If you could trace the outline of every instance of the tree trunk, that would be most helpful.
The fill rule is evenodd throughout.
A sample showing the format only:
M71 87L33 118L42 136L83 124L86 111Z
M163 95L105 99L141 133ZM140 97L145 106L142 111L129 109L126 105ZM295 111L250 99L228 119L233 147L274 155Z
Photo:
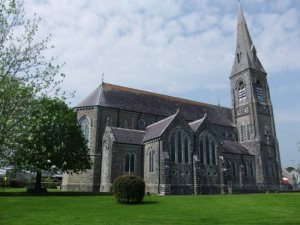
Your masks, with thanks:
M41 186L42 174L39 170L36 174L36 178L35 189L36 191L40 191L41 190Z

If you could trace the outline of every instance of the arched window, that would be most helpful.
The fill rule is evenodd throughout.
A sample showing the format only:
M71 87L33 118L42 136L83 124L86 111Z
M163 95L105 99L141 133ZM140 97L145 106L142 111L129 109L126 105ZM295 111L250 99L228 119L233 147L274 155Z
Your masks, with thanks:
M185 138L184 143L184 155L185 163L189 163L189 145L188 147L189 143L188 145L188 140L189 139Z
M216 152L214 151L215 147L215 145L214 140L211 144L212 154L212 164L215 165L216 165Z
M250 126L247 122L247 140L250 140L251 139L250 132L251 134L250 127Z
M251 124L250 126L249 122L244 122L239 126L240 128L240 141L243 142L244 142L248 140L248 142L251 138Z
M246 86L243 81L239 81L238 86L238 98L239 102L242 102L246 100L246 88L245 88Z
M171 158L172 162L179 163L190 163L190 140L187 135L183 130L177 129L171 134L170 142Z
M256 82L256 93L258 102L262 103L266 102L265 101L264 91L260 81L258 79Z
M199 146L199 153L200 163L202 164L213 165L217 165L217 146L218 146L215 138L210 134L206 132L205 132L201 134L199 138L200 139Z
M244 125L240 125L240 134L241 142L244 142Z
M136 155L127 153L125 159L125 173L134 173L135 171L135 156Z
M154 150L151 149L149 152L149 172L154 172Z
M245 163L244 168L245 177L248 177L248 168L247 163Z
M135 158L133 154L132 153L130 160L130 172L134 172L135 170L135 165L134 167L135 162Z
M233 177L236 177L236 164L234 161L232 164L232 173Z
M203 165L204 163L204 144L203 140L200 140L200 155L199 153L200 157L200 161Z
M175 162L176 159L175 154L176 151L175 146L175 135L172 135L171 140L171 156L172 162Z
M210 148L208 138L206 135L205 145L206 147L205 146L206 150L206 163L209 164L210 164Z
M180 131L178 131L177 136L177 142L178 140L177 149L178 149L177 154L178 163L181 163L182 161L182 148L181 135Z
M86 141L89 143L90 138L90 134L91 122L90 118L86 116L83 116L79 121L79 123L81 127L82 133Z
M252 178L254 176L253 165L251 162L249 166L250 166L250 174Z
M130 168L130 158L129 154L126 154L125 161L125 172L128 173Z

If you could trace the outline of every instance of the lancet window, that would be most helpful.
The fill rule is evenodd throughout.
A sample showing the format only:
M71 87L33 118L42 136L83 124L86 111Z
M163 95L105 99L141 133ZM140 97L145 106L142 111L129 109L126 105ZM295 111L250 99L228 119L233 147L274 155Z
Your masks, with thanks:
M186 132L181 129L177 129L173 132L172 133L170 138L171 154L171 158L172 162L177 163L186 164L190 163L190 140Z
M212 165L217 165L217 150L218 146L215 138L210 134L205 132L200 135L199 146L199 154L200 162L201 164Z
M90 139L90 133L91 125L91 121L89 117L85 116L83 116L79 121L79 123L81 127L82 133L87 142L89 143Z
M131 153L127 153L125 159L125 173L134 173L135 171L135 155Z
M245 101L247 96L246 95L246 86L244 82L242 81L241 80L238 84L238 98L239 102L243 102Z

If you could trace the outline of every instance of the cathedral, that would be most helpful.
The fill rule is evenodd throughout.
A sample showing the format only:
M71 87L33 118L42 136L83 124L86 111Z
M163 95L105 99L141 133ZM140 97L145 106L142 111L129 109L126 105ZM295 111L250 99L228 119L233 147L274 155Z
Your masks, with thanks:
M120 175L131 174L142 177L146 184L146 193L165 195L176 194L198 194L241 193L278 190L281 177L281 165L271 100L267 79L267 74L258 58L256 49L252 41L243 12L239 5L238 13L237 36L237 42L234 62L230 76L232 104L232 108L228 108L130 88L107 83L103 83L88 96L75 108L84 136L87 140L93 165L92 169L78 174L64 174L62 188L66 191L86 191L111 192L114 180Z

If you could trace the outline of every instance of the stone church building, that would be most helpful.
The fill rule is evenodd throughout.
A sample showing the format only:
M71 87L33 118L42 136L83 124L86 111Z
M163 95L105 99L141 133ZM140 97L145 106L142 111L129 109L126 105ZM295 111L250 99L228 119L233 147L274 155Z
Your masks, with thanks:
M110 192L114 180L119 176L125 174L133 174L144 178L146 185L146 192L165 195L170 194L195 194L232 192L247 192L261 190L278 190L281 177L281 165L272 106L266 73L257 55L256 49L252 41L241 7L238 9L237 41L235 58L230 77L232 101L232 108L228 108L164 95L110 84L104 82L75 108L85 137L88 141L93 168L85 173L69 175L64 173L62 190Z

